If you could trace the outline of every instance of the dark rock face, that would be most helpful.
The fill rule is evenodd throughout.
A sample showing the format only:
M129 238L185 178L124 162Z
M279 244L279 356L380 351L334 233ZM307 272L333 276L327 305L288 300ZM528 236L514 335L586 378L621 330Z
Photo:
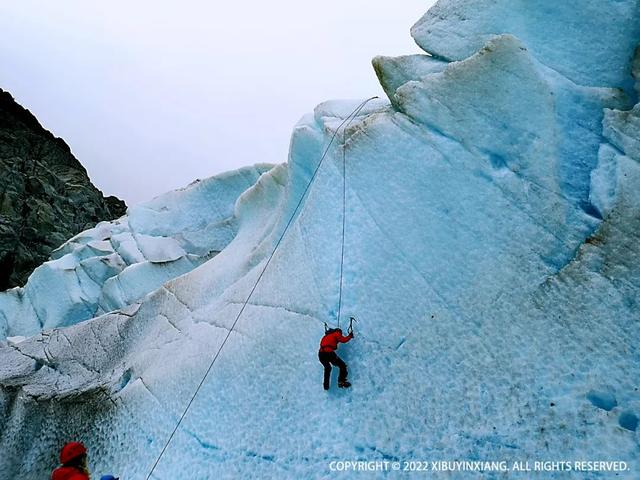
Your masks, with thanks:
M47 260L52 250L74 235L102 221L119 217L126 212L126 204L115 197L105 197L91 182L85 169L72 154L70 149L64 141L43 128L31 113L16 103L10 94L0 89L0 290L24 284L35 267Z

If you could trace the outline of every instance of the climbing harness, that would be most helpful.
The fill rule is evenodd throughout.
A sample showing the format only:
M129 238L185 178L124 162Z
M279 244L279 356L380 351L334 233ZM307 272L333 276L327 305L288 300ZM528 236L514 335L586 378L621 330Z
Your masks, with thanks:
M374 96L360 103L342 122L333 134L296 206L259 275L226 335L181 415L175 427L172 431L147 476L146 480L150 479L189 410L192 404L206 380L220 354L257 287L271 261L300 208L330 148L339 132L342 127L346 129L357 116L367 103L378 97ZM344 216L346 187L343 183L343 221L342 244L342 254L344 253ZM342 256L340 272L340 278L339 311L342 297L342 282L343 254ZM344 165L344 148L343 150L343 163ZM343 164L343 173L345 169Z

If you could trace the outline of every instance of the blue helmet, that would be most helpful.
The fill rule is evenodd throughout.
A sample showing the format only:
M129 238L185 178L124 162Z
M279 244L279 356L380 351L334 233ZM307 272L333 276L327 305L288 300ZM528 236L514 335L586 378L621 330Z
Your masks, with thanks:
M101 478L101 480L119 480L119 478L109 474L110 475L103 475Z

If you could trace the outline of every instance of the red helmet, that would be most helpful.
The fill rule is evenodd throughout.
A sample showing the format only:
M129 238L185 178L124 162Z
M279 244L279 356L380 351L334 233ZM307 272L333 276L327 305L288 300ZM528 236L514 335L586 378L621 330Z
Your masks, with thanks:
M87 450L83 444L79 442L72 442L65 444L60 453L60 460L62 464L66 464L71 461L83 455L87 454Z

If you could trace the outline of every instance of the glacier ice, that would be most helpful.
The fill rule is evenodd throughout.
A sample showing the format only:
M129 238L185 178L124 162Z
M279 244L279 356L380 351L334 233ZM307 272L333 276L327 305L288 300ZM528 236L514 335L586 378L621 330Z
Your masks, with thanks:
M104 222L74 237L53 252L52 259L35 270L24 288L16 288L0 293L0 338L19 335L32 335L41 330L70 325L136 302L168 280L191 270L222 250L235 235L236 221L233 210L237 197L258 179L259 175L270 169L272 165L260 164L196 182L183 189L168 193L129 209L128 215L111 222Z
M617 87L632 89L631 71L634 52L640 41L640 23L637 19L640 12L640 5L637 0L620 0L561 2L554 0L439 0L411 29L412 36L421 48L439 58L450 60L464 60L482 48L493 35L510 33L522 40L541 62L577 84L587 86Z
M370 102L332 145L299 211L156 471L153 478L320 478L330 476L330 460L501 459L623 460L634 468L640 454L636 430L640 406L637 340L640 336L640 184L638 111L632 86L638 19L637 2L581 0L582 10L543 0L528 2L440 1L412 31L425 49L440 56L376 57L373 65L390 100ZM0 477L42 478L53 465L56 448L68 438L83 439L89 446L93 471L114 471L126 478L145 478L266 263L334 132L360 101L332 101L321 104L294 127L288 162L255 176L227 196L202 189L187 197L173 193L172 216L158 204L110 240L116 259L129 259L132 279L104 289L113 301L104 315L63 328L16 332L0 348L0 443ZM346 221L343 313L359 316L355 340L340 348L354 385L351 391L322 391L322 368L315 357L324 321L335 321L340 257L343 152L346 158ZM183 275L154 280L154 262L146 262L133 234L171 238L188 254L206 256L206 242L220 233L216 225L190 231L202 216L227 208L235 201L235 234L221 237L219 253ZM104 237L96 232L87 235L81 251L70 241L38 288L57 288L59 275L82 259L112 258ZM83 269L100 279L109 275L109 261ZM158 247L160 258L172 258L177 251L174 243ZM155 286L136 293L136 283L149 278ZM87 308L79 295L65 304L70 308ZM605 29L590 37L583 34L596 24ZM620 473L619 478L637 478L634 470ZM562 478L562 472L549 472L544 478Z

